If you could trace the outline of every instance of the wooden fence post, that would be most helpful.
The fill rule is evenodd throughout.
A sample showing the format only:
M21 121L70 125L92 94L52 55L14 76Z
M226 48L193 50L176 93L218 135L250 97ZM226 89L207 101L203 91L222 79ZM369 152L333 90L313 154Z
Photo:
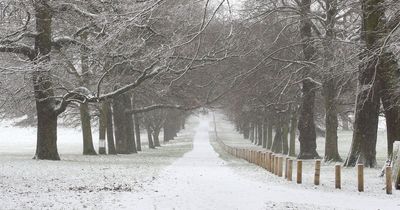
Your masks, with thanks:
M302 160L297 160L297 184L301 184L302 182Z
M263 154L262 158L263 157L262 161L263 159L263 164L262 164L264 169L268 168L267 167L267 153L265 152L261 153Z
M320 174L321 160L316 160L315 163L315 170L314 179L314 183L315 185L319 185L320 183Z
M275 154L271 154L271 173L275 173Z
M335 188L337 189L341 189L341 165L337 164L336 166L335 164Z
M271 165L272 153L270 152L268 152L268 164L267 162L268 171L271 172Z
M293 161L292 159L289 159L288 162L287 176L287 180L290 181L292 181L292 175Z
M391 166L387 166L385 170L386 178L386 193L388 194L392 194L392 168Z
M248 153L248 162L252 163L251 162L251 158L252 152L249 148Z
M278 159L278 176L281 177L283 176L283 158L281 155Z
M286 157L285 160L284 174L284 179L287 179L287 169L288 161L288 157Z
M364 190L364 165L362 164L357 164L358 176L358 190L359 192L363 192Z

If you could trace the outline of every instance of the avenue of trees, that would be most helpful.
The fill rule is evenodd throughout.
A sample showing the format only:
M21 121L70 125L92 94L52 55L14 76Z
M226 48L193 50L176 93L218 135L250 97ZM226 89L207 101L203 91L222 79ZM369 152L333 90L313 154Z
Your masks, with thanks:
M63 0L2 0L0 4L0 112L3 117L27 116L26 122L37 126L37 145L35 159L60 160L57 150L57 122L60 117L64 123L77 124L82 127L83 155L96 155L93 145L92 125L98 126L100 146L99 154L129 154L141 151L140 133L146 131L150 149L161 145L159 141L171 141L180 129L184 128L186 117L196 108L219 108L225 112L245 138L264 148L303 159L323 158L327 161L343 161L347 167L362 163L368 167L376 167L376 147L379 116L385 116L387 129L387 156L391 158L394 141L400 140L399 77L398 56L400 16L400 3L393 0L245 0L241 1L213 0L192 1L182 0L171 1L157 0L130 1L126 0L85 1ZM347 157L340 157L338 150L338 126L346 130L353 129L352 143ZM317 154L316 135L325 136L325 154ZM300 141L300 152L296 154L295 141Z
M387 154L389 160L393 151L393 142L400 139L398 97L399 72L398 65L398 32L400 17L400 5L397 1L373 0L347 1L335 0L299 0L265 1L252 0L245 3L241 15L239 38L246 39L243 48L251 49L248 54L241 57L238 71L242 71L241 82L237 87L237 91L229 95L224 103L226 112L235 123L238 131L256 144L275 152L291 155L303 159L323 158L327 161L344 161L345 166L354 166L359 162L368 167L376 167L376 151L378 124L378 116L385 116L387 129ZM338 152L338 128L348 129L352 123L353 135L352 143L347 157L341 157ZM324 154L317 154L316 135L325 136L325 147ZM299 154L295 153L295 140L300 142Z
M96 154L93 144L91 121L95 116L99 121L100 145L105 145L104 140L107 135L109 153L129 154L141 149L139 132L141 127L147 129L151 147L160 146L158 135L163 127L166 142L171 140L182 126L186 114L182 111L194 109L219 98L221 94L214 90L219 84L213 80L219 74L208 66L231 57L229 27L223 25L222 20L214 21L224 2L211 6L209 2L165 1L160 0L154 1L52 1L48 0L16 1L1 1L1 34L0 38L2 103L1 112L12 117L21 113L30 116L37 127L37 146L34 158L56 160L60 159L57 149L57 123L60 116L80 118L83 137L83 154L90 155ZM211 27L218 28L217 32L210 31L210 36L204 37ZM159 111L162 107L170 110ZM195 75L205 75L201 79ZM183 110L179 112L170 109ZM100 152L104 154L104 147Z

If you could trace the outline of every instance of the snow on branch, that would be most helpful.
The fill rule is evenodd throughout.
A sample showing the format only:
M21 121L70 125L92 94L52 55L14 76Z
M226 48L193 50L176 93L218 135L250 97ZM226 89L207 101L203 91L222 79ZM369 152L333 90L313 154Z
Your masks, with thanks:
M72 45L76 45L85 47L87 50L88 48L85 44L74 39L70 37L66 36L62 37L57 37L53 39L52 44L52 45L58 49L59 49L65 46Z
M124 93L137 87L145 81L154 77L158 75L164 68L163 66L157 66L157 62L154 62L153 64L146 68L143 72L135 81L109 93L100 96L100 92L97 93L98 99L98 100L102 100L106 99L111 98ZM101 83L100 81L98 84L98 91L100 91L100 87ZM105 73L104 75L101 77L105 77ZM99 80L102 81L102 79Z
M147 112L159 109L175 109L185 111L189 111L197 109L203 107L208 106L218 101L219 100L232 90L232 88L230 88L211 99L210 98L213 91L213 87L208 93L204 103L199 103L198 100L196 105L189 106L172 104L156 104L145 107L130 110L126 111L127 114L131 114ZM233 87L233 86L234 85L230 86Z
M398 28L400 26L398 26L400 22L400 11L398 11L398 13L397 11L395 15L394 13L394 16L390 18L386 25L387 29L390 30L394 30Z
M36 33L28 32L24 32L26 33L21 33L21 34L13 38L5 38L0 40L0 44L1 44L5 45L10 44L17 42L26 37L31 38L33 38L37 36L37 34Z
M84 87L79 87L77 88L76 88L70 92L66 93L59 102L57 107L54 108L55 112L57 115L63 113L66 109L69 104L73 102L79 103L80 104L84 104L84 103L97 101L94 95L91 91Z
M153 105L152 105L144 107L137 109L129 110L125 112L128 114L133 114L147 112L159 109L176 109L186 111L192 110L201 107L200 105L192 107L187 107L182 105L166 104L155 104Z
M98 15L87 11L81 8L74 4L70 3L62 3L58 5L58 10L63 11L73 10L74 11L80 15L86 17L93 19L98 17Z
M0 45L0 52L11 53L21 54L26 56L30 59L32 60L35 58L36 54L34 49L26 45L20 44L13 44L11 45Z
M303 81L307 81L316 85L317 86L321 86L323 85L319 82L310 77L307 77L302 80Z

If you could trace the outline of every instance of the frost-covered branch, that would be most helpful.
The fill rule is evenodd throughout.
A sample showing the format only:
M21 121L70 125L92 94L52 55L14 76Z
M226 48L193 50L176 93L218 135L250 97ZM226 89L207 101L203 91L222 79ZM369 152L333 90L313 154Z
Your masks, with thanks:
M27 45L14 43L15 44L9 45L0 45L0 52L8 53L12 53L21 54L26 56L30 59L32 60L35 58L36 54L35 50Z
M85 17L89 18L94 19L98 17L98 15L85 10L82 8L81 8L74 4L70 3L59 3L61 4L57 5L56 9L63 12L63 11L67 11L72 10L76 12L78 14L84 17Z

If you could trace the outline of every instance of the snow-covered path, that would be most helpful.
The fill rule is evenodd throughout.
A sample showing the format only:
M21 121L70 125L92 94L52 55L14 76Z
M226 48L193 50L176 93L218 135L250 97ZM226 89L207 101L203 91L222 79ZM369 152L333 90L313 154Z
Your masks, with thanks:
M237 173L223 160L219 156L214 150L210 143L209 133L210 128L208 119L203 118L194 137L193 150L187 153L181 158L176 161L162 172L158 181L152 186L152 190L147 190L146 193L137 195L133 198L130 196L125 198L128 204L126 208L145 209L400 209L399 202L389 199L382 199L355 194L351 195L339 192L320 192L317 190L306 190L289 188L273 182L269 183L255 180ZM270 176L266 172L264 176Z

